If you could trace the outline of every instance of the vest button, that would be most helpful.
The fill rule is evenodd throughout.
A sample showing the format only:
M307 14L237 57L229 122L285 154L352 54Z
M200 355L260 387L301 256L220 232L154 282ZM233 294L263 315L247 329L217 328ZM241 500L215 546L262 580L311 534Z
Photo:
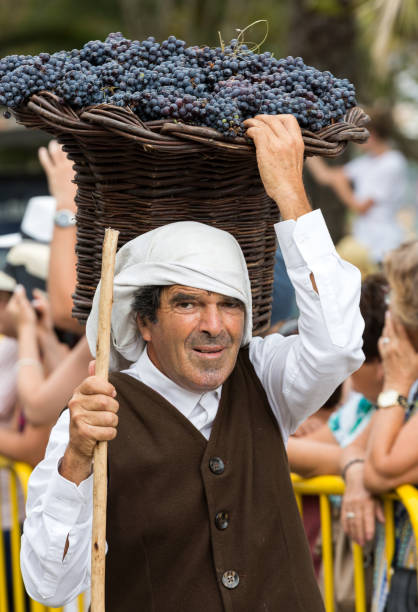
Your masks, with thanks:
M229 589L234 589L238 586L239 582L239 576L237 572L233 570L228 570L223 574L222 578L222 582L225 587Z
M223 530L227 528L229 524L229 513L225 511L221 511L216 514L215 519L215 523L216 527L220 530Z
M223 473L225 469L225 465L222 459L218 457L211 457L209 460L209 467L213 474L219 475Z

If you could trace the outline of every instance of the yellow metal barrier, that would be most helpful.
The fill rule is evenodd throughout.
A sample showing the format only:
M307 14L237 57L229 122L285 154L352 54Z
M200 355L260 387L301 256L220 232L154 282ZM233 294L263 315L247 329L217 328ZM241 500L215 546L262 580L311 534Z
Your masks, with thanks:
M332 531L329 495L342 495L344 491L344 481L338 476L321 476L305 480L296 474L292 474L292 480L295 494L299 509L302 509L302 496L307 495L315 495L319 497L320 503L322 551L322 556L324 579L324 597L326 612L334 612L334 596ZM418 550L418 491L413 485L404 485L397 488L395 492L382 496L384 505L385 523L385 554L388 566L391 567L395 546L394 508L393 502L400 499L409 514ZM353 556L355 599L355 612L366 612L366 595L362 548L354 542L352 546Z
M2 515L0 511L0 612L26 612L26 607L24 591L20 568L19 558L21 527L19 523L19 505L18 486L22 487L24 497L26 500L28 484L31 468L24 463L15 463L0 457L0 470L7 470L10 475L9 493L12 521L10 537L11 561L13 587L14 609L10 610L8 604L4 539L2 525ZM292 474L293 487L300 512L302 513L302 496L307 495L315 495L319 497L320 503L323 566L324 570L324 594L326 612L334 612L333 550L331 513L329 495L342 495L344 491L344 481L338 476L322 476L305 480L296 474ZM387 566L391 567L395 543L393 500L400 500L408 511L418 548L418 490L411 485L404 485L397 488L396 492L383 496L385 518L386 552ZM366 598L362 548L353 542L354 583L356 599L356 612L366 612ZM30 599L30 612L63 612L63 608L49 608ZM84 598L81 594L77 601L78 612L84 612L85 608Z
M12 578L12 587L14 604L12 610L9 605L7 592L6 565L4 539L1 521L2 515L0 506L0 612L26 612L27 608L24 586L20 570L20 549L21 527L19 523L19 496L18 489L20 485L25 500L27 496L28 482L31 471L31 467L26 464L12 462L0 456L0 469L8 472L10 476L9 493L9 499L12 522L10 533L10 558ZM29 598L29 612L63 612L65 608L49 608ZM84 596L80 595L77 600L78 612L85 612Z

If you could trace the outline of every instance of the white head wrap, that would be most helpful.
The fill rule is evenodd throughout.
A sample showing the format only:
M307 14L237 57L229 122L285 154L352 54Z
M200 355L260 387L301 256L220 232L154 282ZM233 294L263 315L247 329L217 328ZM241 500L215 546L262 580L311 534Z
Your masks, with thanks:
M245 307L245 325L242 345L248 344L252 335L252 305L251 290L245 258L237 241L231 234L216 228L198 222L177 222L156 229L146 233L125 244L116 255L111 332L110 371L126 368L126 362L135 362L139 357L144 347L144 341L138 331L135 314L132 308L134 295L139 287L153 285L183 285L211 291L241 300ZM100 282L96 290L90 315L87 322L86 333L91 352L95 356L98 324Z

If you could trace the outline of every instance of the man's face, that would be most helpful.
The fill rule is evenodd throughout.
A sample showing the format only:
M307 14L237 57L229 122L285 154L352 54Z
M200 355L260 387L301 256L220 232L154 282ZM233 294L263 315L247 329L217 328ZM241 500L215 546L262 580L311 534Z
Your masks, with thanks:
M179 385L189 390L202 392L214 389L223 383L234 368L244 332L245 308L239 300L204 290L178 285L173 285L163 289L156 323L142 322L138 316L138 327L147 345L149 357L155 366L168 377Z

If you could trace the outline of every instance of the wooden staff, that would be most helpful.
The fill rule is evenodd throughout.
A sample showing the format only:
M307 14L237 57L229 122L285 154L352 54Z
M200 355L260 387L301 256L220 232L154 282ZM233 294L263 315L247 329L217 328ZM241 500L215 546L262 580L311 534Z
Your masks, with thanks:
M91 588L91 612L105 612L105 553L106 531L107 481L107 441L97 442L94 453L93 520L92 533ZM99 309L98 335L96 351L96 375L106 380L108 379L110 347L111 314L113 298L113 283L115 259L119 231L108 228L105 232L102 254L101 283Z

